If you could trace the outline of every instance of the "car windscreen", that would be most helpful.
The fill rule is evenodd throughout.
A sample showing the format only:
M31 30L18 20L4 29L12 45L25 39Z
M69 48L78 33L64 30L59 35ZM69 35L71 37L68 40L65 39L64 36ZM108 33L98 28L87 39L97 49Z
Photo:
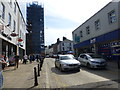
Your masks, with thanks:
M60 56L60 60L65 60L74 59L74 56Z
M90 57L93 58L102 58L102 56L95 54L91 54Z

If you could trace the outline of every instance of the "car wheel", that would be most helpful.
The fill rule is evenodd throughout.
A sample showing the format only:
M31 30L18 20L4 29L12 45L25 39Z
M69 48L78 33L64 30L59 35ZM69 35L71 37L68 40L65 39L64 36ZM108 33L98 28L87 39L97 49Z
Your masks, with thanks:
M91 66L88 62L87 64L87 68L91 68Z
M61 66L60 64L60 68L59 68L62 73L63 71Z
M57 68L56 62L55 64L55 68Z

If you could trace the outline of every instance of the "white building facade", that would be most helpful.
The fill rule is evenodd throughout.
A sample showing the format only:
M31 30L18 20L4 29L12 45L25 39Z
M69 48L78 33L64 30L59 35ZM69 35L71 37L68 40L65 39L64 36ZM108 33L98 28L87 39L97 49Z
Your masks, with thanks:
M25 22L22 14L17 1L15 0L1 0L0 3L0 54L4 54L6 57L10 57L13 53L16 55L20 55L21 57L25 54L26 42L26 24Z
M104 55L105 56L111 58L116 58L116 56L120 56L118 54L120 51L114 48L119 48L120 42L120 11L120 2L118 1L114 2L111 2L109 3L99 11L86 21L72 32L73 39L74 43L74 48L76 52L77 55L84 52L92 52ZM114 53L113 51L113 47L116 51Z
M73 46L73 41L66 39L62 41L58 44L57 49L58 49L58 53L66 54L68 51L74 51Z

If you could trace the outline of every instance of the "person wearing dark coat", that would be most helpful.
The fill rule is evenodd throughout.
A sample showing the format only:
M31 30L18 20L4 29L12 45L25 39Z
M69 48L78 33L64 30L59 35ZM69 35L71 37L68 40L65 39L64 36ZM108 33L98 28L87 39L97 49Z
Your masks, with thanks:
M18 68L19 60L19 56L17 55L14 56L15 60L15 69Z

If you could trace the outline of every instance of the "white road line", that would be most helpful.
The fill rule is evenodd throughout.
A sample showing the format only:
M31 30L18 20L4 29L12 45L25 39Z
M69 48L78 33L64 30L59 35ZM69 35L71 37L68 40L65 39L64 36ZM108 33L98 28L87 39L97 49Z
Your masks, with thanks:
M47 62L45 63L46 69L46 88L50 88L49 80L48 75Z

